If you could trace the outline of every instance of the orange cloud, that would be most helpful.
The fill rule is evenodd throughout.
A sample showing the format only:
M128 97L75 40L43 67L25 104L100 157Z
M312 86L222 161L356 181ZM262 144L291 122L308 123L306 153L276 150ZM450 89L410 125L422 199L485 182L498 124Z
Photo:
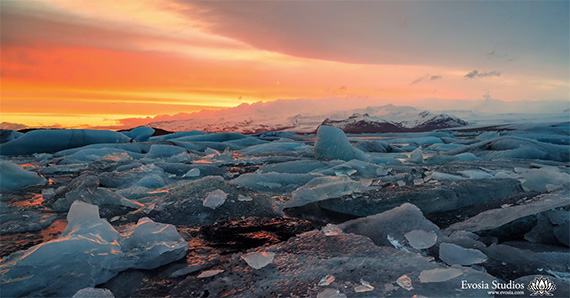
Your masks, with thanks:
M493 90L494 95L509 98L539 94L557 95L569 85L560 80L548 85L515 76L506 72L495 80L464 80L463 76L471 69L411 64L358 64L324 60L328 53L311 50L311 55L303 55L303 44L280 45L301 48L301 52L290 55L285 51L272 51L255 48L256 43L237 40L243 24L218 36L219 26L211 16L215 11L205 11L199 6L170 1L78 1L55 0L51 1L10 1L2 4L2 25L0 65L2 121L38 126L59 123L65 126L116 126L151 116L190 113L203 109L217 109L236 106L240 104L291 98L323 98L331 96L390 99L396 103L422 98L480 98L482 90ZM251 38L266 39L276 46L285 41L272 31L270 36L263 36L263 28L257 28ZM408 83L427 73L439 73L444 79L412 86ZM337 41L343 49L350 50L359 44L345 41L340 36ZM521 87L521 82L526 86L536 86L535 92ZM375 53L373 47L366 50L369 55ZM212 4L233 7L234 4ZM219 19L230 23L236 20ZM313 56L320 53L320 60Z

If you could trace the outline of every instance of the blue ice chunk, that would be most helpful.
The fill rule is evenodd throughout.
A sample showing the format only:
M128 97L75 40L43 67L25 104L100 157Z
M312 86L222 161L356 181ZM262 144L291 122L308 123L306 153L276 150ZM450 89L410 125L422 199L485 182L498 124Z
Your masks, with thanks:
M121 132L135 141L137 142L141 142L148 141L150 137L154 134L155 130L152 128L142 126L144 127L138 127L133 129L129 131Z
M240 150L237 153L244 155L252 156L253 155L257 156L268 155L296 155L296 153L300 151L309 150L311 147L299 142L280 142L276 141L269 143L256 145Z
M192 142L200 142L204 141L209 142L224 142L228 141L241 139L249 137L239 133L215 133L211 134L196 135L177 138L177 141Z
M3 143L5 143L13 140L25 134L22 133L14 130L6 129L1 129L0 132L0 144Z
M288 161L286 162L269 164L265 164L259 167L258 172L261 173L275 172L282 173L299 173L299 174L312 172L313 171L326 168L337 165L342 162L338 161L334 161L330 162L311 159L302 159L300 160Z
M47 183L47 179L38 175L37 173L25 170L24 168L18 165L8 161L0 161L0 193L6 193L22 189L29 186L36 185L42 185Z
M288 191L292 191L313 179L316 175L308 174L297 174L275 173L266 173L262 174L248 174L242 175L232 180L232 183L253 189L263 191L273 191L277 192Z
M12 254L3 260L0 264L2 291L2 296L11 297L29 296L33 297L44 296L70 297L79 290L106 282L120 272L130 268L153 269L185 257L188 245L172 225L157 223L147 218L140 219L137 225L128 229L125 235L121 235L106 221L99 217L98 207L77 200L72 205L67 216L68 225L58 239L42 243L26 250Z
M61 164L68 164L86 162L92 162L97 161L107 156L118 154L122 154L127 156L133 159L140 159L145 155L114 148L99 148L97 149L83 149L76 151L76 152L65 157Z
M157 158L162 158L174 156L183 153L187 152L187 149L183 147L169 145L157 144L153 144L150 148L150 150L147 155L148 156L145 157L154 159Z
M363 152L353 147L343 131L335 127L321 125L317 132L317 138L315 142L314 149L315 156L319 159L339 159L348 161L354 159L364 160L365 158Z
M39 130L31 131L16 139L0 145L0 154L5 155L27 155L35 153L53 153L67 149L80 147L92 144L103 143L127 143L132 140L123 134L118 132L103 130L70 129L68 130Z
M150 141L162 141L178 139L178 138L185 137L201 135L209 134L207 132L194 130L193 131L175 132L175 133L159 136L152 137L151 136Z

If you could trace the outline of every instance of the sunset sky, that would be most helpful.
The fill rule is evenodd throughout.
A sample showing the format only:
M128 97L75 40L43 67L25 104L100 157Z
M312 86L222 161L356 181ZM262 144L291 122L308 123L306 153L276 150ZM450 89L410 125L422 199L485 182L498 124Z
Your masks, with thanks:
M29 126L109 127L122 125L119 119L164 115L236 106L240 104L281 99L343 97L370 98L370 106L377 99L390 99L394 104L413 105L414 101L427 98L477 100L488 98L505 100L569 101L570 86L569 71L569 1L260 1L104 0L92 1L70 0L1 0L1 11L1 122L17 123Z

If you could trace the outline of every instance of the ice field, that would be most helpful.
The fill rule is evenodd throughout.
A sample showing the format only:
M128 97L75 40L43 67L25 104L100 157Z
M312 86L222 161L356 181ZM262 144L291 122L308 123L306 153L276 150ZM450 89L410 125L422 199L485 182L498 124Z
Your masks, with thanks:
M568 297L570 281L570 126L567 122L492 129L446 129L430 132L347 134L335 127L321 125L316 133L273 132L250 134L190 131L154 136L153 128L141 127L125 132L86 130L37 130L24 133L2 130L0 171L1 207L1 296L116 297L479 297L493 296L488 289L462 289L462 283L492 284L525 283L525 296L530 294L526 285L537 276L547 276L556 286L555 297Z

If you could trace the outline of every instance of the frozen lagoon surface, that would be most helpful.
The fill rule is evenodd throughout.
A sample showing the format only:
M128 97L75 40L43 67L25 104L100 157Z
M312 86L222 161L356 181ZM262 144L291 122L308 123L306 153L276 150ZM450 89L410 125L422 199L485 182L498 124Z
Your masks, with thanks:
M280 132L246 135L234 133L181 132L153 137L153 129L144 127L125 132L79 130L8 132L0 147L0 238L0 293L2 297L36 296L71 297L473 297L494 296L485 289L464 289L462 281L472 284L523 282L525 296L531 294L526 287L537 276L547 277L556 284L555 297L568 297L570 280L570 124L512 126L501 129L442 130L433 132L348 135L336 128L322 126L315 135Z

